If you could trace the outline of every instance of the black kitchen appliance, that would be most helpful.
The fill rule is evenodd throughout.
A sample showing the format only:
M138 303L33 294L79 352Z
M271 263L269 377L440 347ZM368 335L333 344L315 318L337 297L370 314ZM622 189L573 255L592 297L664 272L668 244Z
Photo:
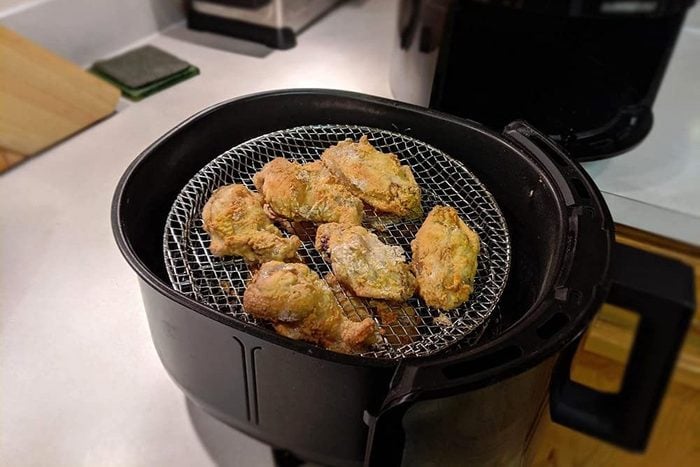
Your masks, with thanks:
M687 11L695 0L557 0L403 0L391 73L391 85L395 98L472 119L498 130L514 119L525 119L564 147L577 160L590 160L612 156L628 150L643 140L653 126L652 106Z
M279 459L300 458L328 465L351 466L425 465L428 460L443 465L475 465L517 461L547 396L554 421L635 451L644 449L694 306L692 273L688 266L614 243L612 220L600 194L584 171L554 144L523 121L511 123L499 134L473 122L412 105L353 93L322 90L290 90L264 93L224 102L202 111L163 136L132 163L118 185L113 202L112 223L119 248L138 275L152 337L164 367L189 398L218 419L276 448ZM488 188L502 210L510 231L512 254L510 275L497 314L478 342L458 343L436 354L409 359L387 359L338 354L307 343L287 339L266 328L241 321L172 290L163 258L163 229L169 212L182 187L206 164L232 147L271 131L307 125L340 123L390 130L426 142L464 163ZM640 320L620 393L607 395L569 380L569 367L577 342L604 299L637 312Z

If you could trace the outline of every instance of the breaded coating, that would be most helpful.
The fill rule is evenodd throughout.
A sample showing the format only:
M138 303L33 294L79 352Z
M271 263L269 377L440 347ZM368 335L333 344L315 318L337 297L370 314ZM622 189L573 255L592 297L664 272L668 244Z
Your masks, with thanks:
M356 296L396 301L404 301L414 294L416 282L407 263L401 247L387 245L381 242L378 237L362 227L348 224L331 223L318 226L315 243L316 249L327 256L330 260L333 271L340 283L351 290Z
M397 156L392 153L383 153L375 149L369 142L367 136L362 136L357 144L349 139L340 142L324 151L321 157L322 161L337 178L349 188L352 193L371 206L380 211L404 217L416 217L422 215L421 204L421 190L414 178L411 168L407 165L401 165Z
M377 331L373 320L369 317L358 321L354 321L346 317L328 285L304 264L298 263L284 263L277 261L271 261L263 264L250 282L243 296L243 306L246 311L256 317L272 322L278 333L290 338L312 342L334 351L349 353L360 351L368 346L374 340Z
M295 221L330 222L344 222L354 224L361 224L363 215L363 205L361 200L355 196L331 174L325 166L319 161L302 165L283 158L276 158L265 165L262 170L255 174L253 180L256 187L263 196L265 202L276 215Z
M204 228L209 234L211 238L210 250L213 255L218 256L237 255L250 262L263 262L271 260L286 260L294 258L301 243L297 236L285 237L264 212L261 197L240 184L234 184L221 187L215 190L205 205L202 213Z
M447 206L437 206L428 215L412 242L412 268L418 282L418 292L428 306L445 310L453 309L466 302L472 292L480 246L479 236L460 219L456 210Z

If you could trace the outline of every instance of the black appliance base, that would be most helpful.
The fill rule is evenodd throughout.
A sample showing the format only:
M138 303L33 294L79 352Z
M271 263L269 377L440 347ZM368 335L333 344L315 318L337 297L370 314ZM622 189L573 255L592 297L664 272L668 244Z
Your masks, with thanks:
M482 123L497 132L513 121L524 120L558 143L577 161L590 161L619 155L637 146L649 133L653 124L652 108L666 71L688 8L695 4L693 0L653 2L653 10L612 11L607 9L618 3L592 0L549 2L500 2L435 0L430 2L406 1L401 3L396 45L391 73L391 86L396 98Z

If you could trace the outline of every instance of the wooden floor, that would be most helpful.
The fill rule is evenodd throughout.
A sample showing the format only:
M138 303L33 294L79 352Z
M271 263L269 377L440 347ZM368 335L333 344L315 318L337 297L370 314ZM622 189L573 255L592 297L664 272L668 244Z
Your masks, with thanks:
M700 306L697 306L689 334L686 338L670 385L660 410L649 446L644 454L633 454L551 422L547 407L543 409L540 420L526 452L525 465L540 467L565 466L595 467L618 466L670 466L675 467L700 466ZM618 389L630 345L633 339L637 319L633 313L606 304L598 314L583 340L575 359L572 374L574 380L599 389L613 392ZM696 303L700 303L700 248L658 237L624 226L617 226L617 240L622 243L680 260L694 267L695 273Z

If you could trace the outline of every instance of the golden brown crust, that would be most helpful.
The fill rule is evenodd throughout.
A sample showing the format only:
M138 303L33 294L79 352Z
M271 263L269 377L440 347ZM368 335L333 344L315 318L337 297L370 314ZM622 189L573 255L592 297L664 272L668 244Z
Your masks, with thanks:
M354 321L347 318L338 304L329 286L304 264L270 261L262 265L247 287L243 297L243 305L245 310L254 316L272 322L277 332L288 337L316 343L335 351L350 353L364 349L370 344L376 332L375 324L371 318Z
M401 247L387 245L381 242L378 237L362 227L348 224L331 223L318 226L315 244L317 250L327 255L330 259L333 271L340 283L347 287L355 294L361 297L384 299L395 301L405 301L414 294L416 285L415 279L408 265Z
M362 136L357 144L349 139L340 142L324 151L321 157L322 161L337 178L349 188L352 193L377 210L406 217L413 217L421 215L421 191L408 165L401 165L396 155L392 153L383 153L375 149L369 142L367 136Z
M210 250L213 255L217 256L238 255L251 262L262 262L272 260L285 260L294 258L301 243L298 237L294 236L287 238L275 227L263 211L262 200L259 195L249 190L244 185L234 184L217 188L205 205L202 213L204 228L211 237Z
M413 257L412 268L417 280L419 294L428 306L446 310L453 309L467 301L473 289L473 282L476 272L480 243L478 235L461 220L454 208L446 206L437 206L429 214L411 244Z
M361 224L363 215L363 202L351 193L344 185L340 184L337 180L320 161L302 165L283 158L276 158L265 165L261 171L255 174L253 180L256 187L263 195L264 200L276 215L295 221L330 222L345 222L355 224Z

